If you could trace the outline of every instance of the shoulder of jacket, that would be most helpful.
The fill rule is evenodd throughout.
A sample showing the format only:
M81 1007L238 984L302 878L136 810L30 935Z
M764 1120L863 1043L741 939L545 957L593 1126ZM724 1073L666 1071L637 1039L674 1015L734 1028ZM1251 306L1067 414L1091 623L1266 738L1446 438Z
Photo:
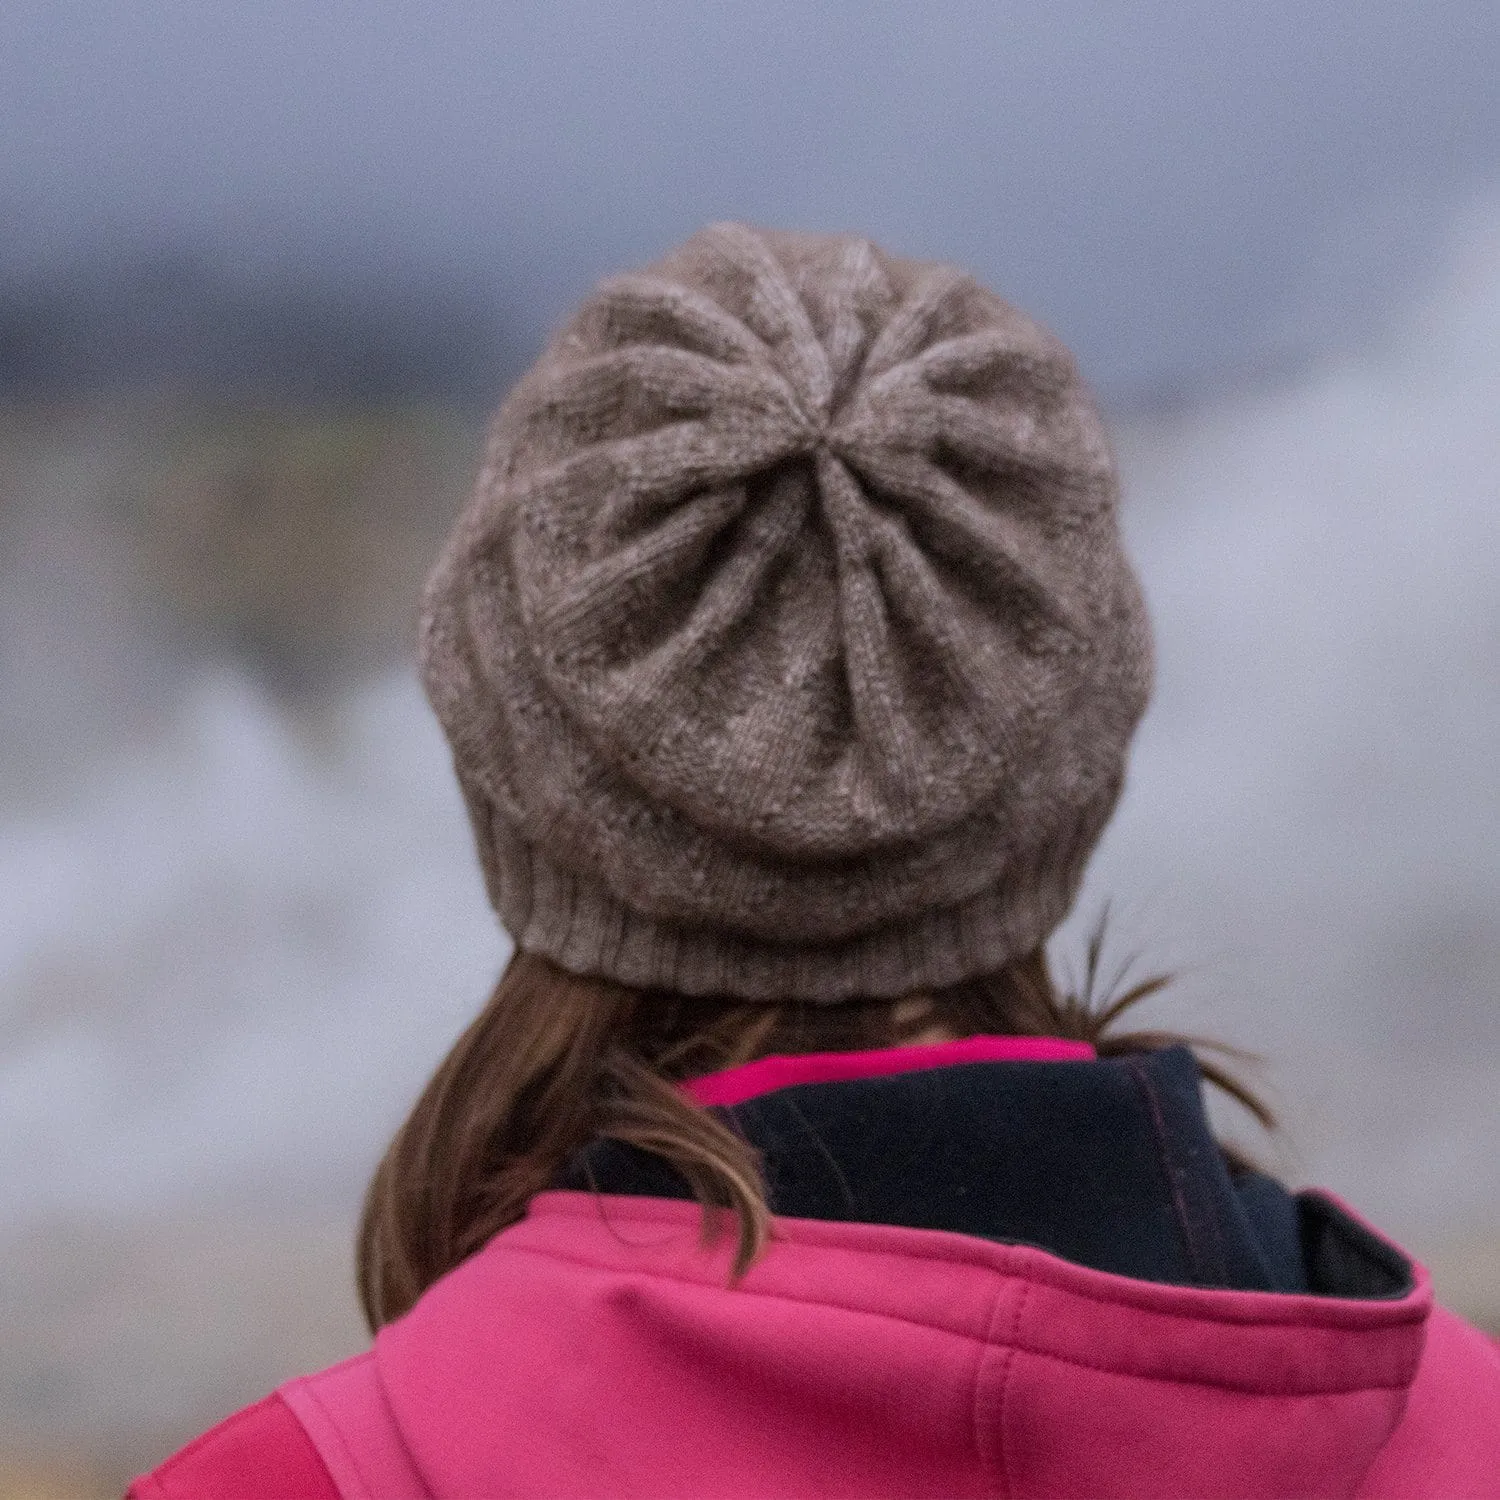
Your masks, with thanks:
M278 1392L232 1415L198 1437L149 1473L137 1478L127 1493L127 1500L263 1500L271 1493L286 1500L340 1500L340 1493L301 1423Z

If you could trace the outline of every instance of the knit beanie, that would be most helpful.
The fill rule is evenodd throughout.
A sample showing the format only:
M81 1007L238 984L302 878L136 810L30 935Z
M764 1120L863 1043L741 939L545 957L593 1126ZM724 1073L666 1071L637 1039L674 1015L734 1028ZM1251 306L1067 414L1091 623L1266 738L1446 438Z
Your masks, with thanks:
M889 256L863 238L769 231L714 224L647 269L605 281L553 338L495 415L478 483L427 585L420 638L424 685L450 740L493 903L516 943L574 972L689 994L821 1002L906 995L993 971L1040 945L1071 906L1087 858L1120 793L1128 741L1150 693L1151 645L1142 599L1117 535L1117 480L1105 432L1064 346L1035 322L953 267Z

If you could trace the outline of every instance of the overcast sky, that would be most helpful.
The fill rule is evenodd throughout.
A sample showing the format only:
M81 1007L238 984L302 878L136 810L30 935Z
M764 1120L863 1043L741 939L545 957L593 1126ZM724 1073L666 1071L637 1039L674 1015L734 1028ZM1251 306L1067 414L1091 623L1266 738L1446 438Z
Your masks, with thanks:
M1457 199L1500 178L1500 10L1493 0L953 0L765 0L751 5L679 0L78 0L8 0L0 26L0 212L12 222L0 268L45 267L104 245L182 241L293 267L309 256L479 274L531 339L602 273L652 255L711 218L864 230L899 251L959 260L1055 326L1104 385L1170 383L1264 358L1284 346L1345 338L1419 277Z

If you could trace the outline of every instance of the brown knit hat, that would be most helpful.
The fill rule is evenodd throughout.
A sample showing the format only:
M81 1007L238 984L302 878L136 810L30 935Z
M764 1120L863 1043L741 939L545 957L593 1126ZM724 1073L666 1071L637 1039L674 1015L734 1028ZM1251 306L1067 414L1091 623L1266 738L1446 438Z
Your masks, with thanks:
M989 972L1038 945L1064 916L1122 783L1126 745L1149 696L1152 654L1143 603L1116 533L1116 476L1102 425L1063 345L1024 315L953 267L890 257L862 238L783 233L718 223L645 271L608 280L554 338L496 415L476 490L427 585L422 633L424 682L451 741L494 905L517 943L574 971L694 994L820 1001L895 996Z

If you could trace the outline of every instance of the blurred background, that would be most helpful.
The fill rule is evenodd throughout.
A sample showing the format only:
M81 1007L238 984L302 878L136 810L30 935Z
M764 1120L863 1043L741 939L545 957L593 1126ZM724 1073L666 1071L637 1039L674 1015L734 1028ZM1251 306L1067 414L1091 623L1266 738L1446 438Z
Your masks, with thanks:
M1160 629L1160 678L1124 801L1056 956L1066 974L1107 902L1114 959L1177 972L1150 1019L1252 1046L1287 1129L1270 1142L1224 1123L1291 1180L1329 1185L1431 1262L1447 1300L1500 1330L1500 90L1500 13L1490 0L1088 0L778 0L705 6L681 0L362 0L8 0L0 38L0 1497L105 1495L206 1425L286 1378L360 1348L349 1242L362 1184L415 1091L485 993L507 951L484 900L443 745L413 679L411 637L419 582L475 471L483 417L552 324L604 273L651 258L712 218L865 232L899 253L960 261L1069 341L1113 420L1127 486L1126 525Z

